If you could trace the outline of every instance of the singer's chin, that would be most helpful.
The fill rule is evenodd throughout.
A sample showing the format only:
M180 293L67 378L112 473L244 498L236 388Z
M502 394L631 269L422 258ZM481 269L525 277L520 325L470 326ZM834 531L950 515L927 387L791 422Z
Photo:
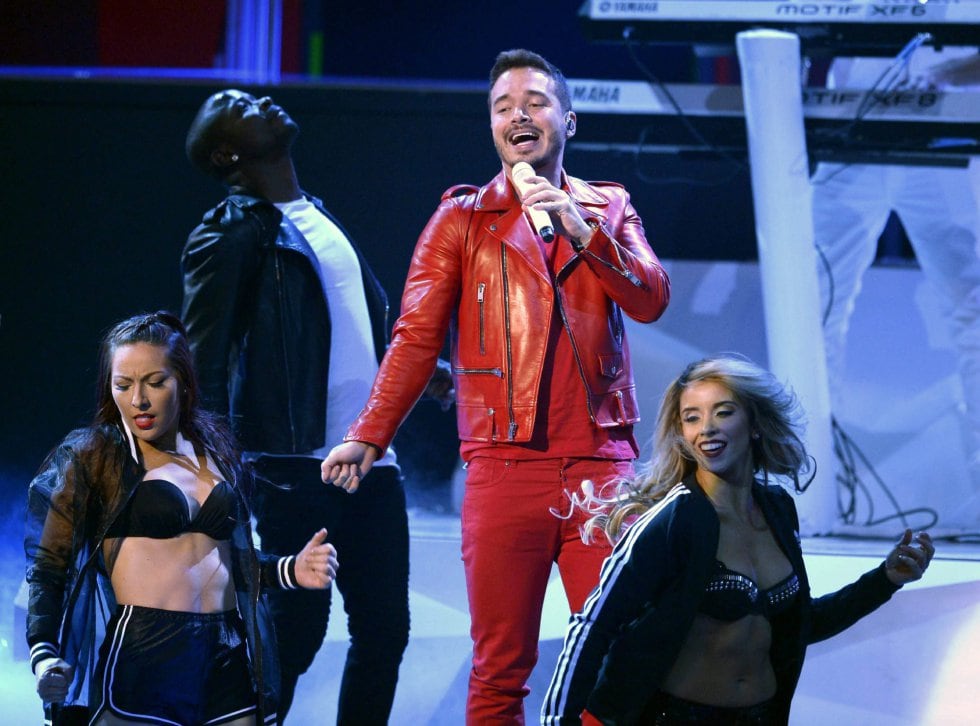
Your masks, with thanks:
M526 155L514 162L514 167L519 163L524 163L529 165L536 174L538 167L541 163L542 159L537 156L528 156Z

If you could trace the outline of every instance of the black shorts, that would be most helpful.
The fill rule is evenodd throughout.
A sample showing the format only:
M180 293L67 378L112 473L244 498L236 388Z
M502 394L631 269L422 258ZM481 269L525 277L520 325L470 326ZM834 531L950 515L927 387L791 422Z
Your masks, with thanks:
M242 622L237 610L206 614L171 611L121 604L108 623L106 636L101 647L95 676L92 715L92 723L106 710L121 718L169 726L216 726L256 712L257 702L251 678Z

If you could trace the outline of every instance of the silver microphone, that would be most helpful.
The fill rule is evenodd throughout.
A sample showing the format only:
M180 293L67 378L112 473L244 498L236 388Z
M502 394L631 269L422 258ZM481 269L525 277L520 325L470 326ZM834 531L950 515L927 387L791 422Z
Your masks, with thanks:
M552 242L555 237L555 231L548 213L541 210L530 207L526 209L533 228L545 242ZM519 162L512 167L511 177L517 189L523 196L529 188L527 178L535 175L534 169L526 162Z

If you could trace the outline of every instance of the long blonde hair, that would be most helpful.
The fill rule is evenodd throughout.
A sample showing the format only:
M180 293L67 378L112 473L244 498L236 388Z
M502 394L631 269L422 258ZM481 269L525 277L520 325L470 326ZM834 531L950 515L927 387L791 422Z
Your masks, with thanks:
M584 527L584 534L588 539L601 530L613 543L619 538L626 525L649 508L679 482L694 473L698 467L698 454L685 440L681 432L680 403L681 394L688 386L705 381L715 381L729 389L735 398L747 411L752 429L759 436L752 441L753 471L768 482L771 476L791 482L796 492L802 492L812 479L815 467L802 442L803 416L797 397L769 372L739 354L726 353L707 357L690 364L665 390L657 418L651 459L639 466L636 475L629 479L611 482L578 503L592 515Z

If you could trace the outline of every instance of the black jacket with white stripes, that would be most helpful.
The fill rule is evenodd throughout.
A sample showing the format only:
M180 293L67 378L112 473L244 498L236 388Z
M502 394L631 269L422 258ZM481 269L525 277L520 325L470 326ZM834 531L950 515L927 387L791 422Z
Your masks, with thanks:
M105 538L147 472L121 428L107 424L74 430L53 450L28 488L28 508L25 528L26 578L29 588L26 634L33 669L43 658L61 658L76 668L65 705L70 706L94 702L88 689L98 686L93 676L106 623L117 607L109 576L115 560L104 552ZM235 525L230 542L232 573L239 613L243 621L253 681L259 700L259 721L275 720L278 707L279 666L271 613L261 591L267 589L297 589L291 563L295 558L263 554L254 549L250 521L251 475L246 467L220 471L237 494Z
M666 496L630 526L603 565L598 586L587 599L582 611L572 616L561 653L542 708L542 725L579 724L584 707L605 724L626 725L639 723L646 705L669 672L686 638L715 565L719 536L719 519L711 503L692 475L670 490ZM812 600L800 542L798 517L792 497L781 486L753 484L753 495L780 546L800 580L800 596L791 608L773 618L770 656L777 679L776 707L781 722L788 722L790 706L809 644L834 636L887 601L897 589L885 576L884 564L836 592Z

